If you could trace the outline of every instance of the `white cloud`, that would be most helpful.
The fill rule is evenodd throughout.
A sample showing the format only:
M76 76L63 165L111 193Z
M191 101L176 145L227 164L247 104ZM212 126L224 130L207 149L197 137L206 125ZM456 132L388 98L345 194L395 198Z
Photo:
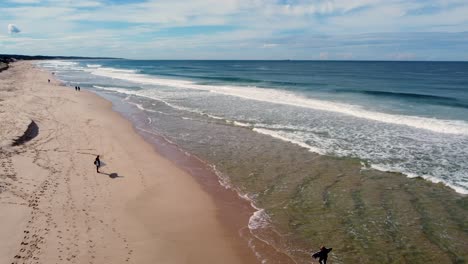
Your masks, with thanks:
M20 20L31 21L35 23L44 23L40 20L49 19L55 19L56 21L63 20L68 16L71 16L78 11L71 8L61 7L46 7L38 6L40 7L23 6L25 7L20 7L4 8L2 11L11 16L15 16L16 20Z
M22 4L1 8L0 23L7 24L13 21L28 31L11 40L26 36L31 38L24 47L40 54L54 44L59 53L84 52L90 50L90 54L115 51L119 56L126 56L120 54L133 54L129 47L138 47L141 54L152 54L155 58L161 54L168 56L201 56L208 53L212 56L239 57L235 54L250 54L246 51L250 48L252 56L284 56L290 58L339 59L362 58L362 54L370 53L372 48L415 43L413 38L403 34L409 32L454 32L459 35L468 30L468 21L465 17L468 10L468 2L464 0L293 0L286 1L272 0L193 0L184 2L169 0L148 0L113 3L101 0L6 0ZM409 52L405 47L371 53L387 59L390 53ZM217 26L221 29L203 31L203 27L195 28L196 35L188 29L178 30L174 27L195 27L197 26ZM391 37L399 33L399 38ZM415 52L420 59L420 52ZM423 12L434 9L438 11ZM424 10L418 13L413 10ZM48 39L43 41L38 38Z
M17 26L13 24L9 24L8 27L8 31L11 35L12 34L20 33L21 31Z
M21 4L31 4L40 3L41 0L9 0L8 2L16 3Z
M73 6L78 7L98 7L102 5L102 3L101 2L93 1L75 1L77 2L73 2Z

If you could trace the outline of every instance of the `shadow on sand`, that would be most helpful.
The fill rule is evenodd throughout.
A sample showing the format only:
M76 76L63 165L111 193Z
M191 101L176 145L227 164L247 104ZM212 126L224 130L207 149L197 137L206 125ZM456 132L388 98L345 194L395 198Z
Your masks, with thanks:
M12 146L18 146L23 144L29 141L37 136L39 132L39 128L37 124L32 120L28 126L26 130L21 137L17 138L13 143Z
M115 173L112 173L98 172L101 174L103 174L108 176L112 179L119 178L125 177L117 174L119 173L113 172Z

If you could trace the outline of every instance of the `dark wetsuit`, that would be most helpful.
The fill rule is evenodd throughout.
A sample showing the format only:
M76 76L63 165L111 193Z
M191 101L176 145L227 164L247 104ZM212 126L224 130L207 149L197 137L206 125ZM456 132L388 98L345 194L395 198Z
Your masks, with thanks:
M312 256L312 257L317 258L319 258L319 263L322 264L326 264L327 260L328 254L332 249L333 248L326 249L328 248L322 247L319 252L314 253Z
M99 174L99 167L101 166L101 162L100 161L99 156L97 156L94 162L95 166L96 164L96 169Z

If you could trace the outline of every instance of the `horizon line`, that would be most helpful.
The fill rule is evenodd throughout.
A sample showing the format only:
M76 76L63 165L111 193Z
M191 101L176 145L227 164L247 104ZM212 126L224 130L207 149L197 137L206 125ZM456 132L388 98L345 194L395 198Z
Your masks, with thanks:
M147 59L129 58L107 57L82 56L60 55L34 55L12 54L0 54L0 57L6 57L10 56L13 57L17 56L26 57L46 57L46 59L63 59L88 60L98 59L113 60L125 60L148 61L278 61L300 61L307 62L305 61L314 62L468 62L468 60L396 60L374 59L309 59Z

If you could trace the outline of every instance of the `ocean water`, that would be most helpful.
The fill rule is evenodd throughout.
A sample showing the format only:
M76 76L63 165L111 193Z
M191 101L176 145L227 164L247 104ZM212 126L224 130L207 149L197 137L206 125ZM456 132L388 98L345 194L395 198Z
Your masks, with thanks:
M309 263L309 252L323 243L331 244L337 251L332 256L333 263L431 263L444 254L455 263L465 258L467 233L465 220L468 215L465 197L458 194L468 194L468 62L375 62L271 61L163 61L107 60L61 61L38 61L40 66L55 73L65 84L91 90L113 101L115 105L127 105L135 110L123 114L134 122L140 131L159 135L206 162L218 173L220 184L238 191L239 195L251 201L256 209L248 224L252 233L262 241L289 256L293 263ZM453 190L440 192L432 182L443 184ZM277 263L273 258L261 257L264 263ZM423 180L405 181L409 177ZM404 260L399 259L404 250Z
M400 172L412 177L421 177L436 182L442 182L460 193L468 194L468 63L452 62L320 62L296 61L177 61L98 60L69 62L59 61L41 61L41 65L55 71L58 77L68 82L91 88L152 99L178 111L190 113L213 121L222 120L231 125L244 127L301 146L319 154L360 159L367 165L380 170Z

